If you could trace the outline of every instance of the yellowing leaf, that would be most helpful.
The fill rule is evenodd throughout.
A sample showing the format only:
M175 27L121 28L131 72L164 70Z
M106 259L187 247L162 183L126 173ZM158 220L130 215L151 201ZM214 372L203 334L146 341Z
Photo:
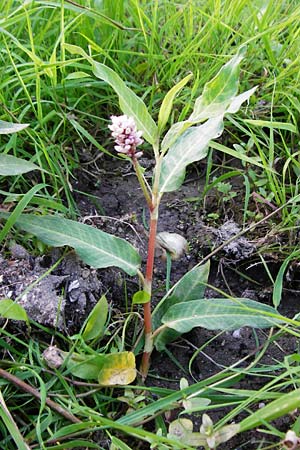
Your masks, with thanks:
M104 363L99 373L98 380L99 384L106 386L121 385L125 385L129 384L135 380L136 376L135 355L131 352L121 352L123 353L118 353L107 355L105 357Z

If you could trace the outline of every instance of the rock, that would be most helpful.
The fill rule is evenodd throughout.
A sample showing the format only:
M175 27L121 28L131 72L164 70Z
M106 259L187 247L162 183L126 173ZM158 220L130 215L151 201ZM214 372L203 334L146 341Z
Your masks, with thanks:
M228 256L237 260L241 260L249 258L253 254L256 249L255 245L249 242L244 236L240 236L225 246L223 250L226 254ZM217 230L217 237L216 242L217 246L221 245L236 235L241 231L238 225L234 221L230 220L226 222L221 226Z

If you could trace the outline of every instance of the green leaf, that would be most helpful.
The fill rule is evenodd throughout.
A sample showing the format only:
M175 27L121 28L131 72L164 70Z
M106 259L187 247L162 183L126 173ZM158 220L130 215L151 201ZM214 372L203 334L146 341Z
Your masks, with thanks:
M240 160L256 166L268 171L275 173L274 169L271 168L266 166L260 162L256 158L249 157L243 153L239 151L237 151L218 142L211 141L210 146L213 150L217 150L234 157Z
M73 54L80 54L88 60L92 66L94 75L107 83L112 87L117 94L119 98L120 107L124 114L134 118L137 126L137 129L143 131L143 138L147 140L151 144L156 143L158 138L158 130L154 121L148 111L142 99L135 94L125 83L116 72L104 64L96 62L95 60L85 53L83 49L77 46L65 44L66 49Z
M299 251L295 250L297 251L292 252L284 261L281 266L279 270L275 280L272 298L274 307L277 308L280 304L282 295L283 285L283 277L286 270L290 263L290 261L299 257Z
M14 441L16 446L15 448L18 450L30 450L29 446L26 442L19 429L5 402L4 398L1 392L0 393L0 417L5 425L9 433Z
M64 444L59 444L57 443L53 446L49 447L48 445L47 450L66 450L68 449L73 450L78 448L82 448L86 449L90 448L94 449L99 450L99 445L95 443L88 441L84 439L78 439L70 441L62 443Z
M168 120L172 109L173 103L174 100L176 96L180 91L188 82L191 78L194 75L190 74L187 76L173 87L169 91L164 98L159 112L158 121L158 125L159 133L160 135L163 130Z
M239 65L245 54L246 48L242 46L233 58L220 69L216 76L205 85L202 95L195 101L195 105L192 113L188 119L174 124L170 129L164 138L161 145L162 152L166 152L183 133L186 129L195 124L205 120L224 115L227 113L233 113L237 112L243 102L249 99L256 89L255 87L237 96L239 84L239 74L240 72Z
M281 397L269 403L269 404L258 410L253 412L247 417L239 423L239 431L242 432L255 428L261 425L265 425L265 423L286 415L294 411L299 408L300 400L300 388L288 393L282 393Z
M72 80L90 78L91 76L91 75L85 72L81 71L75 71L77 72L73 72L67 75L66 80Z
M75 353L72 353L70 357L68 357L68 354L63 352L64 356L67 358L67 362L66 366L67 366L69 372L73 375L79 378L87 380L97 380L98 376L103 365L105 359L105 355L100 354L92 355L87 355Z
M82 336L85 341L93 340L94 339L98 339L104 334L105 324L107 319L108 311L108 304L105 295L103 295L95 306L92 310L87 319Z
M188 120L192 122L203 120L225 114L228 107L238 92L240 68L239 67L241 60L245 57L246 47L240 47L237 54L227 63L222 67L216 76L205 85L202 95L196 100L193 112L192 113Z
M167 294L159 303L154 310L152 314L152 321L154 330L161 326L162 322L161 320L165 313L173 306L178 303L195 300L203 297L205 292L206 285L208 278L210 266L209 260L206 264L195 267L184 275L175 286L171 294ZM160 332L154 342L155 346L158 351L161 351L165 348L166 344L177 338L181 334L172 329L165 329Z
M112 436L111 439L111 444L112 442L111 449L109 450L132 450L132 448L130 447L118 438L114 436Z
M129 384L135 380L136 376L135 357L132 352L122 352L113 354L105 355L105 360L98 377L98 381L100 385L106 386L121 385L125 385Z
M175 143L164 157L162 163L160 179L160 193L169 192L178 189L185 179L186 166L205 157L206 157L210 140L211 140L220 136L223 130L223 115L209 120L205 123L199 126L189 128L184 134L177 139Z
M162 321L168 328L172 328L182 334L188 332L195 327L201 327L212 330L222 329L223 330L233 330L241 327L248 326L254 328L267 328L275 325L284 323L284 317L278 315L275 309L271 307L249 299L237 299L233 300L225 299L201 299L183 303L179 303L171 307L163 317Z
M4 299L0 300L0 316L3 318L15 320L19 320L24 321L28 324L29 324L29 322L27 314L25 310L22 306L10 299Z
M158 136L157 126L150 115L142 99L130 90L119 76L119 75L111 69L103 64L93 61L93 71L96 77L108 83L116 92L119 98L120 107L124 114L134 118L138 130L143 130L143 137L151 144L156 143Z
M94 146L99 150L104 153L105 153L110 156L113 156L113 154L105 149L87 130L80 125L78 121L77 121L70 115L68 115L67 118L74 128L79 135L79 136L83 136L85 138Z
M0 134L9 134L17 132L22 130L28 127L30 125L28 124L24 124L12 123L1 120L0 121Z
M142 290L140 291L136 291L138 292L134 293L132 300L132 304L144 304L149 302L151 298L150 294Z
M297 127L294 125L290 123L278 122L274 121L256 120L250 119L246 119L245 118L244 123L251 125L273 129L278 129L285 130L289 131L293 133L297 133Z
M7 176L13 176L23 174L33 170L39 169L40 168L36 165L30 162L14 156L5 154L0 154L0 175Z
M58 247L67 245L73 247L83 261L95 268L104 268L114 266L124 270L128 275L136 275L138 269L140 264L140 256L134 247L124 240L104 232L91 226L57 216L40 216L28 214L24 214L16 221L15 225L21 229L36 236L47 245ZM1 213L0 217L10 217L5 213Z
M45 184L37 184L30 189L20 200L12 212L8 213L0 213L0 217L6 217L7 219L6 223L2 229L0 233L0 242L2 242L15 224L28 204L37 192L46 186Z

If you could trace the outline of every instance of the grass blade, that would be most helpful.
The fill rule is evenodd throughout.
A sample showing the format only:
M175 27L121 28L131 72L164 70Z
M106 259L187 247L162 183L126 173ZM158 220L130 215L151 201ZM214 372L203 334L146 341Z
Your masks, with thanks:
M30 448L26 443L23 438L11 414L6 405L5 401L1 392L0 393L0 416L3 421L5 424L10 434L16 445L18 450L30 450Z

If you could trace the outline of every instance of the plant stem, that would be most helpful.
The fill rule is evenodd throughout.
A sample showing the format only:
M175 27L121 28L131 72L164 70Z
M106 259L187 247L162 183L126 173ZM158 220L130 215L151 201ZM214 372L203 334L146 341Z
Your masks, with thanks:
M132 157L132 163L136 174L140 185L146 200L148 206L151 211L152 204L151 193L152 195L151 189L146 181L144 176L140 165L136 157Z
M150 227L148 245L148 252L147 259L145 280L144 287L145 292L149 294L151 299L152 288L152 283L154 263L155 249L156 238L157 228L157 224L158 206L151 212ZM143 380L146 378L148 371L150 363L150 356L152 352L153 346L152 331L151 308L151 300L144 304L144 325L145 343L143 355L140 369Z
M14 384L14 385L38 399L40 402L42 397L40 393L37 389L26 383L12 374L1 368L0 369L0 377L5 379ZM73 423L81 423L81 420L76 417L72 413L61 406L61 405L46 397L44 401L45 401L46 405L48 406L62 416Z
M152 325L151 297L152 293L152 283L154 263L157 228L159 204L160 203L159 188L159 182L162 159L159 154L158 143L154 148L154 152L156 163L153 186L152 190L146 181L140 166L136 158L132 158L132 162L140 185L145 197L150 213L150 226L148 244L148 249L145 278L143 286L145 292L149 293L149 301L144 304L144 337L145 341L140 370L143 382L147 376L150 364L150 358L153 348Z

